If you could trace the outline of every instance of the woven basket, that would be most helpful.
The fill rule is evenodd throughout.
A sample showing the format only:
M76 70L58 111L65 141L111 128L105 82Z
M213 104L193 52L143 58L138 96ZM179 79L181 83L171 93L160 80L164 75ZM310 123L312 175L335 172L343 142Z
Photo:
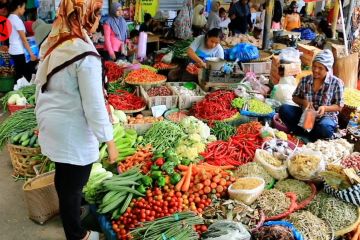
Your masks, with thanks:
M57 193L55 187L54 180L55 172L53 171L38 176L28 181L23 185L23 189L28 210L28 215L30 219L38 223L42 224L51 218L59 213L59 203Z
M36 165L40 163L40 161L31 159L42 152L41 151L40 148L31 148L19 146L11 144L8 144L7 147L10 155L11 161L13 166L14 176L19 177L17 176L26 177L34 177L36 174L33 168Z

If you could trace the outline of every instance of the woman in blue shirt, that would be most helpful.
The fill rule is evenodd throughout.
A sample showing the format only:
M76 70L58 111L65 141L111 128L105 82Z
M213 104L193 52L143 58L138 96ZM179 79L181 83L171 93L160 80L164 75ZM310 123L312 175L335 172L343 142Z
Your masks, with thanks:
M187 53L190 59L196 63L199 67L206 68L206 64L204 60L209 57L215 57L219 58L224 59L224 51L221 45L220 44L222 33L222 32L219 28L214 28L206 33L206 35L202 35L196 38L192 43L188 49Z

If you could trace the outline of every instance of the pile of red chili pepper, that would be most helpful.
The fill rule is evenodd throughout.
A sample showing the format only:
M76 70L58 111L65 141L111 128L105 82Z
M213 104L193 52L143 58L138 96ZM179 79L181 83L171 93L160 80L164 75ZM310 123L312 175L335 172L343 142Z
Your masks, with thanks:
M239 134L234 136L230 137L228 141L223 141L221 140L213 142L207 145L207 150L201 154L206 162L212 165L219 166L227 165L238 166L245 164L249 162L253 161L255 154L256 149L260 148L262 143L262 137L258 134Z
M203 100L198 102L193 105L192 111L195 117L203 120L214 121L219 121L227 119L232 117L239 112L237 109L232 107L232 101L237 97L233 91L223 90L218 90L214 92L207 95Z
M254 121L250 121L252 122L242 124L238 126L237 130L237 134L259 134L263 126L260 122Z
M118 80L124 73L124 72L123 68L122 68L115 63L111 61L106 61L105 63L106 75L108 79L109 82L114 82Z
M117 90L117 94L109 94L108 98L108 102L117 110L135 110L143 108L145 105L145 101L141 98L133 94L123 90Z

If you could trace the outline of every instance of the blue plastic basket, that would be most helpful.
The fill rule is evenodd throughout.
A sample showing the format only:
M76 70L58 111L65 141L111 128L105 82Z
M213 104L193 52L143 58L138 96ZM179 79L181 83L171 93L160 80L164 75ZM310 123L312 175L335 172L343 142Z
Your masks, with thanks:
M240 112L241 115L251 117L266 118L271 118L271 120L276 113L274 112L272 112L268 114L258 114L253 112L242 110Z
M97 209L95 205L91 205L90 208L91 213L95 216L99 223L101 229L105 235L106 236L106 240L117 240L117 236L115 232L113 231L111 222L110 221L107 216L100 214L97 211Z

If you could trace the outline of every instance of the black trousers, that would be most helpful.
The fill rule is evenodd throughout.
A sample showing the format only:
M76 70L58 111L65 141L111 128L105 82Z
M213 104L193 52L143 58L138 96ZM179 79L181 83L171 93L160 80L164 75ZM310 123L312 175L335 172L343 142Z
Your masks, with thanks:
M86 231L81 225L80 215L80 211L82 196L82 190L84 186L88 181L91 170L92 164L81 166L74 165L61 163L55 163L56 167L55 174L55 185L57 192L59 200L60 214L62 220L63 226L67 240L79 240L85 237Z
M21 55L11 55L11 56L14 61L15 72L16 76L15 76L17 81L19 79L23 77L25 77L30 83L32 76L32 74L36 72L35 71L36 62L29 61L31 62L26 63L25 55L23 54L19 54Z

